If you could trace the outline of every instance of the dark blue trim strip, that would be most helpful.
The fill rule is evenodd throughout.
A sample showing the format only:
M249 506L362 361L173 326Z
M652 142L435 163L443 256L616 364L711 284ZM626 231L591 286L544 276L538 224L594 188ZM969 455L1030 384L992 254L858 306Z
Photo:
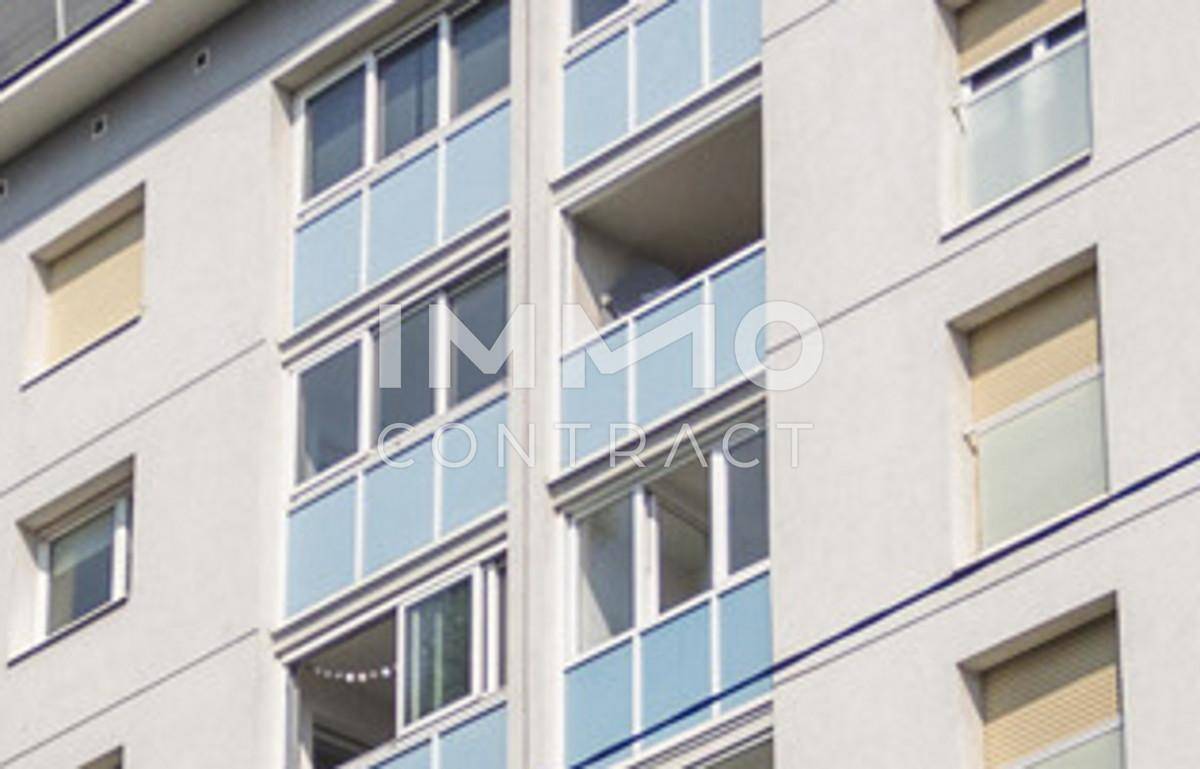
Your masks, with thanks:
M120 0L117 4L111 7L70 35L58 41L0 81L0 94L47 61L55 56L65 48L73 43L79 38L103 23L126 7L132 4L135 0Z
M570 769L586 769L631 747L637 742L707 709L719 701L748 687L775 676L828 648L862 632L1004 559L1081 521L1135 494L1200 461L1199 450L1114 492L1078 511L1019 539L953 572L946 577L854 623L841 631L814 644L780 659L764 670L661 721L572 765Z

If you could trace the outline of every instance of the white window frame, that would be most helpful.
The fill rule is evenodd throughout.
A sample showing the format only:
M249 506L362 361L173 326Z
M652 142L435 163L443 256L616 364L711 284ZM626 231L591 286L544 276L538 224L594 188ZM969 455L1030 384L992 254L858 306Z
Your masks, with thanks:
M356 192L432 146L439 146L460 129L509 99L511 80L507 86L464 111L455 113L453 104L456 73L452 43L453 24L456 19L474 9L484 0L470 0L470 2L445 4L437 10L425 15L399 33L394 33L334 68L297 92L294 100L293 113L295 162L298 169L294 193L297 213L297 227L329 210ZM345 75L360 67L364 70L363 157L358 169L316 194L308 195L308 103ZM436 28L438 49L437 120L433 128L387 154L383 150L381 83L378 70L380 61L431 30ZM438 210L439 223L444 219L444 212ZM439 176L444 176L444 169L439 168Z
M37 576L37 596L35 606L35 638L44 641L69 633L127 598L129 585L129 561L132 497L132 487L123 483L119 488L109 491L85 504L39 533L36 548ZM58 628L51 630L49 626L52 591L51 568L51 548L54 543L100 516L113 513L113 529L111 579L108 599L98 606Z
M379 352L379 334L383 324L405 319L428 308L435 361L434 365L449 373L452 369L455 351L447 332L437 320L443 314L435 311L435 305L449 305L453 297L486 281L508 272L509 262L506 251L497 259L488 261L470 273L405 303L394 312L375 318L335 345L327 346L295 368L292 377L293 428L291 443L294 455L298 455L302 433L299 415L302 391L301 382L304 374L357 344L359 350L359 397L357 446L355 451L329 467L301 481L296 478L295 467L291 471L291 486L296 496L318 487L327 488L332 478L341 477L348 469L364 464L377 451L391 451L411 441L412 434L453 414L468 414L482 404L496 399L497 394L507 388L507 377L457 401L452 400L451 388L434 388L434 411L413 427L418 428L408 435L389 434L386 441L381 443L378 422L381 405L378 383L377 359Z
M398 743L477 706L482 702L503 692L497 673L500 665L501 640L498 632L504 627L491 616L492 607L499 607L498 595L492 595L501 585L496 573L505 566L507 555L503 549L491 551L471 564L451 570L425 583L376 611L357 617L353 624L328 631L315 643L286 664L301 667L307 659L319 654L322 649L346 640L390 615L395 625L395 669L391 677L395 720L393 739L355 760L372 766ZM423 601L464 581L471 584L471 686L467 694L411 722L407 721L407 670L406 643L408 613ZM298 722L294 738L301 743L307 740L303 725Z
M728 464L719 444L704 448L705 458L709 464L710 532L710 587L663 612L660 607L658 519L648 487L656 480L696 460L690 449L681 449L672 468L659 471L640 480L631 488L604 498L571 517L567 525L567 548L569 565L566 615L568 623L567 669L572 668L591 658L597 657L656 626L662 624L703 604L715 602L721 595L770 571L771 555L770 546L766 557L735 572L730 572L728 556L729 509L727 504L729 475ZM626 497L630 499L633 522L633 602L631 627L587 649L581 649L578 606L580 583L580 524L590 516L607 510L609 505ZM731 444L731 448L755 439L762 431L757 432ZM769 452L761 461L769 463Z

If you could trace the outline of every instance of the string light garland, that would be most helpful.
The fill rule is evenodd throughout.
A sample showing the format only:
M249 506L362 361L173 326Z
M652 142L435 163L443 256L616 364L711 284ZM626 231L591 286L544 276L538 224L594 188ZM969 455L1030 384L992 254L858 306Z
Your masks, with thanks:
M353 685L365 684L379 680L386 680L399 673L398 665L391 664L376 668L365 670L341 670L329 668L313 664L307 664L303 668L320 679L335 681L341 683Z

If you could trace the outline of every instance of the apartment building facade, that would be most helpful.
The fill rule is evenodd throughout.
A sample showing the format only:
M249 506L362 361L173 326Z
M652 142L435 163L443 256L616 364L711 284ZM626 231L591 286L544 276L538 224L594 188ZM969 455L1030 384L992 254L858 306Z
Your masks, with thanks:
M1200 697L1188 650L1200 644L1198 467L1200 353L1192 350L1200 170L1199 7L1093 0L66 0L15 0L0 8L0 721L0 765L6 769L225 766L295 769L474 769L571 767L1172 769L1200 764Z

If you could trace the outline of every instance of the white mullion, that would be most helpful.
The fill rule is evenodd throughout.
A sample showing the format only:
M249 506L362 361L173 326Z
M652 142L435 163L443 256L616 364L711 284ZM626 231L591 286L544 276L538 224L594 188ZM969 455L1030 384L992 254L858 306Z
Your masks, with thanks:
M579 608L580 570L581 566L580 555L580 545L579 520L574 519L566 521L566 542L568 567L565 614L567 622L567 630L568 652L565 659L571 660L581 653L581 636L579 630Z
M395 709L395 734L402 734L405 728L408 703L405 683L407 675L407 622L406 607L402 604L395 607L396 641L395 645L396 661L393 672Z
M452 120L453 80L454 75L453 68L452 29L451 20L448 14L442 14L438 21L438 127L443 128Z
M712 535L711 544L712 551L711 556L711 582L714 590L724 585L730 577L729 551L730 525L728 497L729 479L729 466L723 450L718 449L710 452L710 523Z
M719 615L720 607L719 594L717 590L712 589L708 599L710 628L709 626L710 660L710 695L714 695L721 691L721 650L720 619ZM714 706L720 716L721 705L718 701ZM710 707L709 716L713 715L714 707Z
M476 696L483 692L486 686L485 678L486 672L484 665L486 624L486 606L484 594L486 583L484 566L475 568L470 578L471 596L471 681L470 690L471 696Z
M630 316L626 325L626 340L625 349L628 350L625 370L627 374L627 390L626 397L627 421L631 424L637 424L637 402L636 395L638 380L636 347L637 343L636 336L637 325L634 317ZM586 346L582 349L586 350Z
M704 343L701 352L703 359L704 385L703 389L709 393L717 388L716 373L716 309L712 275L704 276L701 286L701 305L704 309L702 317Z
M700 47L702 62L702 87L707 87L711 84L712 78L711 55L711 15L710 10L711 0L701 0L700 7Z
M659 565L658 560L660 531L657 501L650 495L644 486L639 486L636 491L633 515L638 566L635 576L635 595L639 596L635 613L635 627L649 625L659 615Z
M446 413L450 407L450 392L452 385L452 354L450 340L449 315L451 310L446 292L440 292L434 302L434 348L436 373L435 381L444 386L435 388L435 413L439 415Z
M485 691L490 692L500 690L500 681L501 653L503 624L501 618L501 583L498 562L493 562L485 569L486 627L488 631L484 639L484 667L486 675Z
M367 91L364 101L364 165L369 168L381 159L380 149L379 99L378 60L375 55L369 55L366 59L364 71L364 80Z
M632 16L628 24L627 69L627 80L626 84L627 94L627 132L631 132L637 127L637 102L636 93L637 73L636 45L637 25Z
M117 600L126 597L128 588L129 545L130 541L129 530L129 501L130 497L127 495L120 498L116 503L114 509L114 531L111 600Z

